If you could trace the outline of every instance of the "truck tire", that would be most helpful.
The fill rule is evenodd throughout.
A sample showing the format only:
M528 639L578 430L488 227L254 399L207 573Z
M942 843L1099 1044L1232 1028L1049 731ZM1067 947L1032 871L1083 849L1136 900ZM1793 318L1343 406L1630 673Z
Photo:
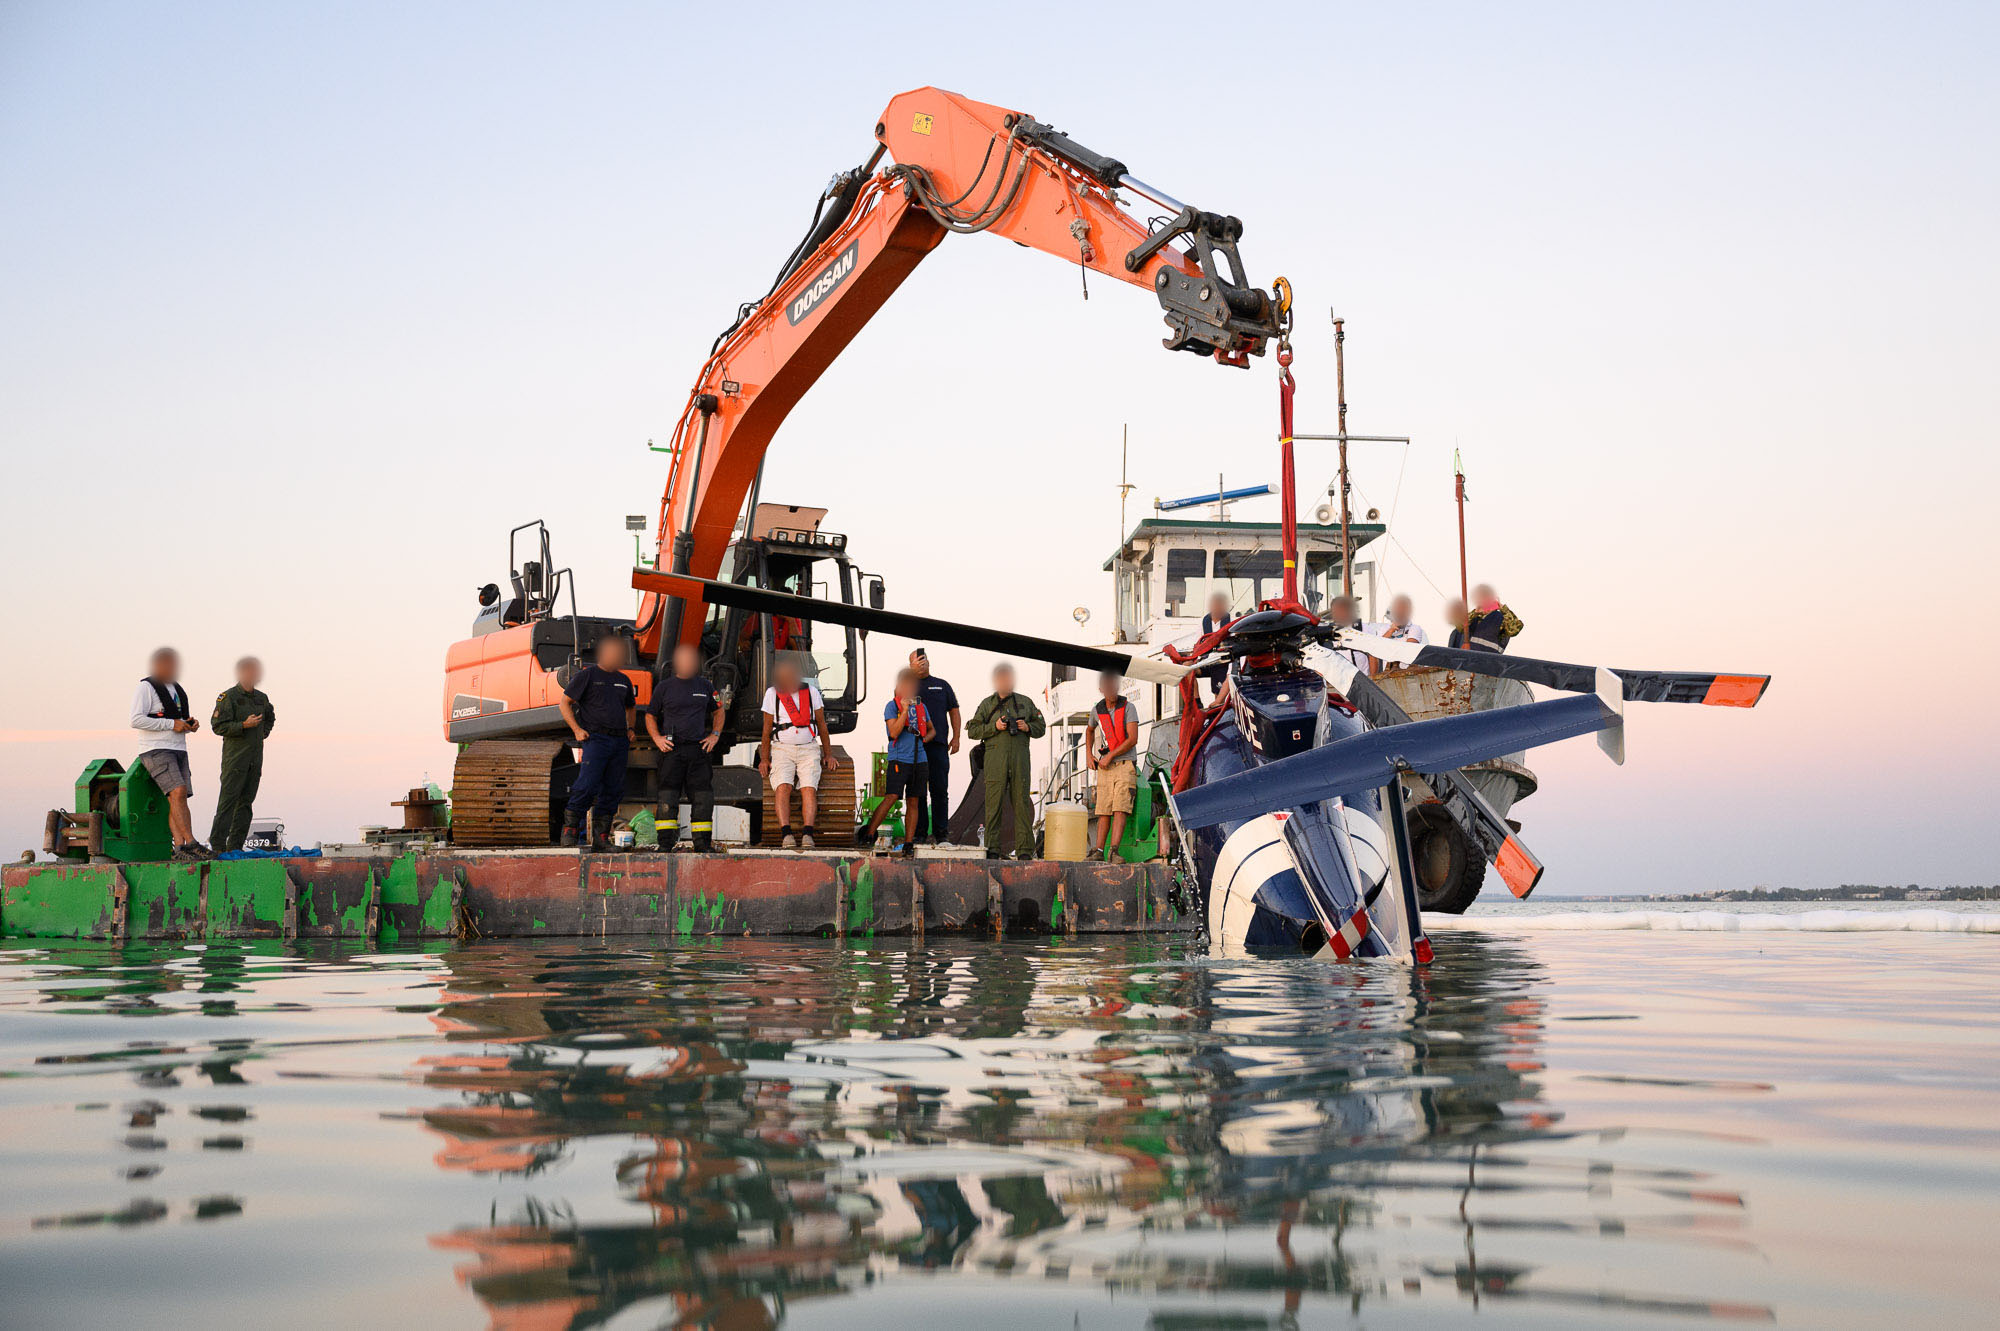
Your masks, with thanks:
M1427 804L1410 809L1408 818L1415 880L1421 910L1447 914L1462 914L1481 893L1488 863L1479 846L1464 831L1441 805Z

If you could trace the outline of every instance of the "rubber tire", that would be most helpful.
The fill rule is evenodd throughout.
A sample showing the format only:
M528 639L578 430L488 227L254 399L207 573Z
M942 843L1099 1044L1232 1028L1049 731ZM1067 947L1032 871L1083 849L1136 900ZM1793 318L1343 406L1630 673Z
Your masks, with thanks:
M1440 805L1420 805L1408 811L1414 875L1421 910L1445 914L1462 914L1481 893L1488 865L1481 848L1469 837Z

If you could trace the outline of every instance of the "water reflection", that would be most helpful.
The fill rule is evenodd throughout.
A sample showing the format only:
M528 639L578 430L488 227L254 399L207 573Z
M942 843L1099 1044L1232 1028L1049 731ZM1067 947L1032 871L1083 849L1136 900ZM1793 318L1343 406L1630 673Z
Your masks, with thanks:
M1616 1308L1622 1296L1533 1286L1528 1269L1479 1262L1480 1232L1546 1222L1472 1217L1471 1199L1538 1193L1597 1199L1610 1187L1609 1170L1566 1174L1514 1149L1560 1135L1559 1115L1537 1099L1542 1013L1535 962L1508 943L1477 939L1428 970L1213 961L1145 945L1057 954L1004 946L852 955L755 942L674 954L476 950L456 955L438 1024L467 1051L421 1059L423 1082L459 1093L459 1103L421 1110L445 1169L539 1174L595 1137L619 1142L615 1184L631 1211L614 1222L578 1223L553 1192L496 1222L435 1235L433 1243L468 1255L460 1275L502 1326L587 1326L649 1299L660 1325L771 1326L798 1300L850 1289L896 1268L967 1271L1129 1290L1259 1294L1276 1312L1318 1295L1352 1302L1394 1297L1439 1277L1467 1297L1581 1298ZM1371 1239L1389 1213L1430 1195L1458 1210L1463 1255L1447 1266L1401 1263ZM1642 1298L1647 1311L1705 1312L1702 1301ZM1595 1218L1555 1224L1609 1238L1617 1222Z
M308 970L275 949L65 950L46 967L37 1001L79 1014L177 1022L173 1038L52 1047L34 1060L50 1076L119 1066L135 1098L85 1108L119 1120L128 1177L143 1193L165 1115L192 1126L174 1141L207 1151L247 1151L259 1129L254 1105L226 1092L271 1078L399 1081L408 1101L398 1127L429 1134L434 1167L452 1178L492 1181L495 1201L410 1236L449 1258L495 1328L650 1326L774 1327L820 1296L861 1295L903 1278L972 1280L1158 1301L1157 1325L1229 1325L1420 1299L1431 1313L1501 1302L1589 1319L1614 1314L1769 1318L1769 1309L1681 1291L1670 1263L1646 1289L1602 1288L1601 1245L1634 1239L1684 1249L1743 1247L1742 1198L1698 1170L1596 1161L1540 1086L1546 1025L1541 964L1516 941L1462 934L1427 969L1205 958L1181 946L1134 940L1095 945L936 944L916 951L746 940L665 950L495 944L370 959L319 953ZM217 1194L35 1216L39 1227L146 1226L170 1219L232 1220L258 1198ZM385 1024L372 1039L318 1035L299 1018L355 1005Z

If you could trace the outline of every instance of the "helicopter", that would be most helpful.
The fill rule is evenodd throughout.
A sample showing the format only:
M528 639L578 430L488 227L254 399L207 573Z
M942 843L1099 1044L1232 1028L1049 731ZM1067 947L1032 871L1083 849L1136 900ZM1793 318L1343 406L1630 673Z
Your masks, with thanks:
M1623 717L1627 700L1754 707L1769 676L1603 668L1386 639L1320 620L1290 589L1163 658L1092 647L893 611L641 568L632 575L635 588L750 610L1121 675L1182 690L1181 728L1169 792L1177 864L1193 887L1211 943L1228 950L1273 950L1323 959L1392 958L1429 962L1433 950L1422 926L1402 779L1405 773L1447 778L1468 764L1590 733L1617 764L1624 760ZM1352 651L1399 664L1433 666L1524 681L1573 696L1415 722L1353 662ZM1197 701L1195 671L1225 662L1225 682L1207 706ZM1296 563L1296 532L1286 524L1287 567ZM1464 793L1477 818L1483 801L1467 788ZM1482 815L1507 830L1488 806Z

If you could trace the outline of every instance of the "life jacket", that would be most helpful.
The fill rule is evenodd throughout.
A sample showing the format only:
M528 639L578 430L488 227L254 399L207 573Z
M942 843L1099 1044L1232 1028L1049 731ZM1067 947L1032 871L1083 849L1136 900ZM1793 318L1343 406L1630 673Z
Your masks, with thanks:
M141 680L151 687L161 708L148 715L157 718L179 720L190 719L187 694L178 683L166 684L150 675Z
M929 725L927 707L914 697L909 700L909 717L904 734L914 737L920 749L924 743L923 731ZM900 736L890 743L900 742Z
M774 650L793 650L795 642L800 649L804 647L803 622L797 619L785 616L773 616L773 623Z
M1121 698L1114 710L1107 702L1100 702L1095 709L1100 729L1105 738L1107 755L1123 746L1128 735L1127 726L1131 705L1129 701Z
M818 732L809 687L802 687L795 696L782 690L776 690L777 699L791 726L811 730L817 738Z

